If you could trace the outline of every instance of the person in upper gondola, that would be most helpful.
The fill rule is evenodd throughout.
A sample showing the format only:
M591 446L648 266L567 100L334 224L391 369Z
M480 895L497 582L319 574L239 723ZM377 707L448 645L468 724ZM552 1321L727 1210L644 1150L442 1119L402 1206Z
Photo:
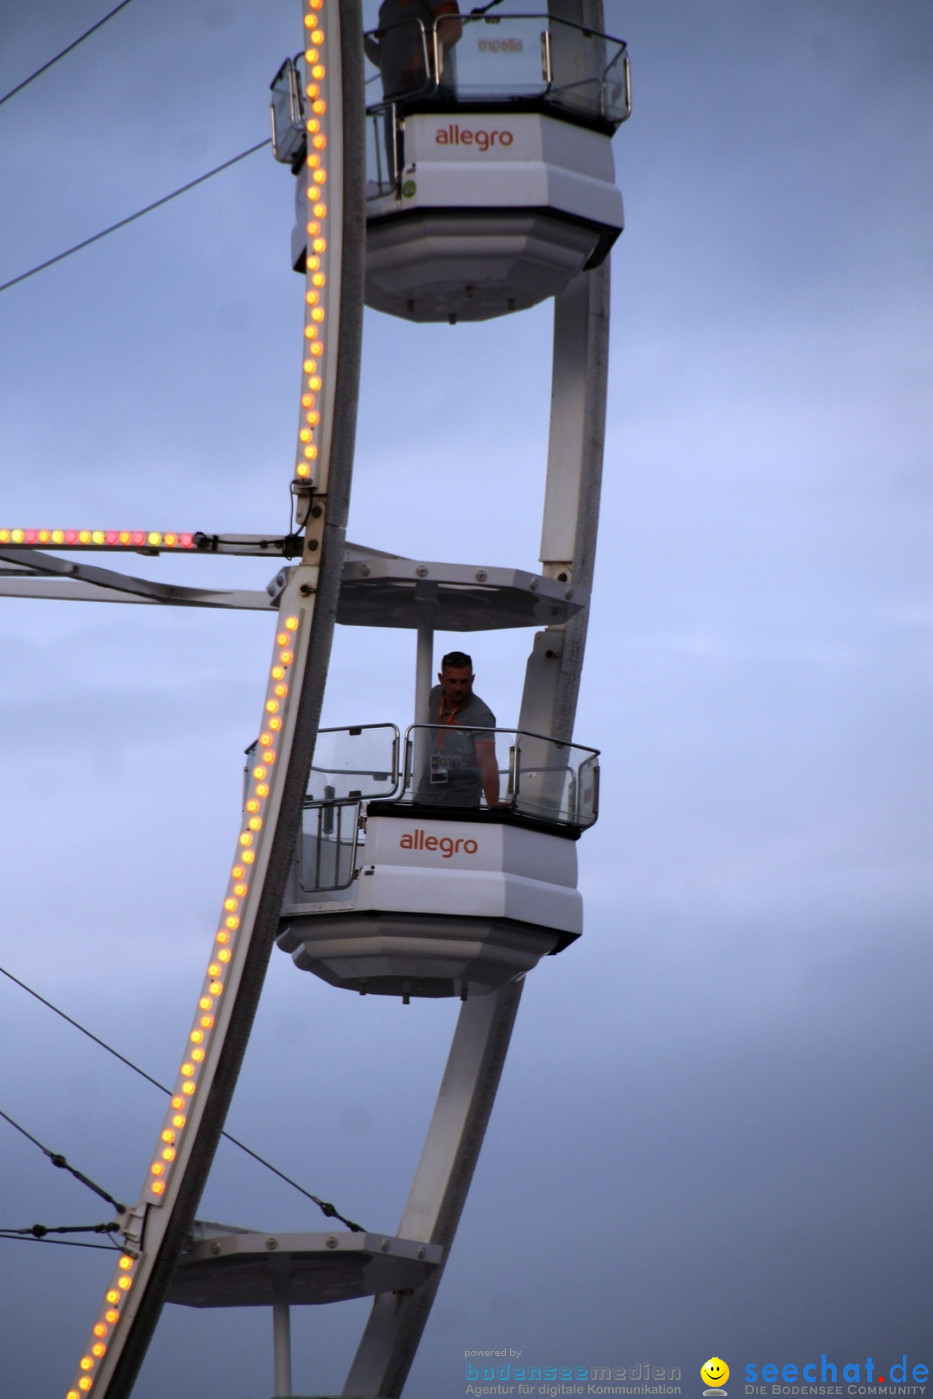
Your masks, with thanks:
M455 60L453 49L463 33L458 0L383 0L379 12L379 29L377 35L366 36L366 55L380 68L384 98L395 99L423 94L449 99L455 96ZM437 24L437 63L435 63L434 28Z
M434 727L426 731L425 771L417 792L417 801L436 805L478 807L483 795L490 810L500 807L498 766L495 749L495 717L485 703L473 693L472 658L456 650L444 656L438 684L431 691L426 722ZM488 739L475 730L489 729Z

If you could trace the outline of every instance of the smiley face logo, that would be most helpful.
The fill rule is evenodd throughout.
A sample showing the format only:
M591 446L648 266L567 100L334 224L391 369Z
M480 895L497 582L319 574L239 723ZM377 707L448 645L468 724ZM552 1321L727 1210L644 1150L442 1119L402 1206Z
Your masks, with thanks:
M720 1358L713 1355L701 1368L701 1378L708 1387L719 1388L725 1384L729 1376L729 1366Z

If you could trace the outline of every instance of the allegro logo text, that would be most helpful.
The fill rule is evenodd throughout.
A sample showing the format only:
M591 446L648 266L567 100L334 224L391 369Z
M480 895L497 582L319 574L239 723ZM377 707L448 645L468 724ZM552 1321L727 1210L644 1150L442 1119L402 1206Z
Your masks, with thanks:
M439 851L445 860L459 853L474 855L478 850L478 843L475 839L469 838L427 835L423 829L417 828L412 832L403 834L399 843L401 848L413 850Z
M454 145L475 146L483 153L495 146L509 147L513 144L514 136L510 130L494 130L462 128L455 122L446 127L439 128L435 133L435 143L439 145Z

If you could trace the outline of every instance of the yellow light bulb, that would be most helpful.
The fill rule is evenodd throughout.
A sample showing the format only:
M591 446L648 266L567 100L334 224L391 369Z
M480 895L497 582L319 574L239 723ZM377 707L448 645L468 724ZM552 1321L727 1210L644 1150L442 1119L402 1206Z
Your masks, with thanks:
M119 1312L113 1308L109 1308L105 1314L105 1318L111 1325L117 1322L119 1318Z
M182 1114L175 1114L172 1119L173 1125L181 1130L186 1124L186 1117Z
M304 463L300 463L296 465L296 476L300 478L305 478L311 476L311 467Z
M196 1090L196 1086L193 1082L189 1081L182 1085L182 1090L185 1095L190 1096L194 1094Z
M92 1332L95 1336L102 1337L107 1334L108 1328L103 1322L98 1322L92 1327Z
M228 949L223 949L218 954L218 960L222 963L228 963L232 957L232 952Z
M172 1162L176 1157L176 1152L174 1148L170 1147L163 1148L162 1155L163 1159L167 1162Z
M105 1299L112 1304L116 1303L120 1300L118 1292L111 1289L106 1292Z

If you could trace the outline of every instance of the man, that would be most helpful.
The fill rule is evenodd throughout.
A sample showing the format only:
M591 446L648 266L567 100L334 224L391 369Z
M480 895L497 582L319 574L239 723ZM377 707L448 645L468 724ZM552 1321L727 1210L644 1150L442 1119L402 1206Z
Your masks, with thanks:
M437 685L431 691L426 722L433 726L425 735L426 769L417 794L417 800L433 804L479 807L481 794L485 796L487 808L499 808L499 776L493 732L487 739L471 730L480 729L495 730L496 718L485 703L473 693L472 657L456 650L443 657Z
M462 35L462 24L457 0L383 0L379 13L379 42L367 35L366 46L367 56L380 67L384 96L389 99L418 94L428 88L429 78L437 82L437 97L453 97L455 89L453 48ZM434 74L434 43L433 32L437 21L439 72ZM428 70L425 66L425 50L427 54Z

